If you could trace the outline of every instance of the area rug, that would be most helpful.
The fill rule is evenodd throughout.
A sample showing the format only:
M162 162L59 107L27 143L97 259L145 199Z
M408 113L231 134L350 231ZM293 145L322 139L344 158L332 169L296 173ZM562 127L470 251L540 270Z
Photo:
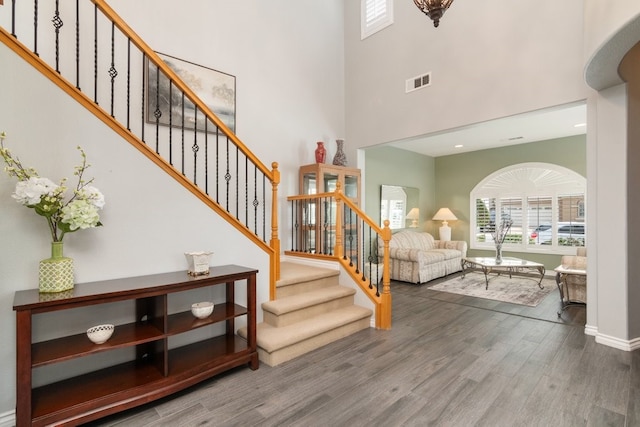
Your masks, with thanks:
M479 272L468 272L465 277L459 276L453 278L428 287L429 289L438 291L464 295L534 307L538 305L550 292L557 288L554 280L547 278L543 279L542 284L545 288L541 289L537 285L538 278L513 275L510 279L508 275L503 275L489 274L489 288L485 291L485 277L483 273Z

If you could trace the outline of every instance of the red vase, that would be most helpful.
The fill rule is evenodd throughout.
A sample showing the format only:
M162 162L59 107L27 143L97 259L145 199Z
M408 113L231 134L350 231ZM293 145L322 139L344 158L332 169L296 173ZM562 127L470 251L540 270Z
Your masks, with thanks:
M315 157L316 163L325 163L326 154L326 150L323 142L317 142L317 147L315 151Z

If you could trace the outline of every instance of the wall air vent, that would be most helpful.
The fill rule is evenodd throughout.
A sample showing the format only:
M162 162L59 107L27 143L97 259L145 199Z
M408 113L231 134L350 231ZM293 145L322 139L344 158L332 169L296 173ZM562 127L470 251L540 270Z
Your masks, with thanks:
M431 82L431 72L426 73L406 80L405 89L406 87L406 93L408 93L427 86L430 86Z

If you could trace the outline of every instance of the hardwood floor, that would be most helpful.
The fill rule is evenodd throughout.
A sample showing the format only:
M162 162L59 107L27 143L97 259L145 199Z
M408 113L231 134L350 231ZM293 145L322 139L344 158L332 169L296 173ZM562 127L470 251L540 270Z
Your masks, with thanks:
M392 286L393 302L393 327L391 331L365 330L275 368L263 365L256 371L240 368L212 379L170 398L113 416L92 424L98 426L424 426L640 426L640 351L626 352L596 344L593 338L584 335L584 308L570 307L560 320L556 314L559 304L557 289L537 307L533 308L432 291L426 287L394 282Z

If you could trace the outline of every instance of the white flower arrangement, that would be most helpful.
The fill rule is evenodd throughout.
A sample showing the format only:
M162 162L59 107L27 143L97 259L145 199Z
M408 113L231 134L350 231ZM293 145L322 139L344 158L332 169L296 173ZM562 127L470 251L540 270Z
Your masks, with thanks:
M71 196L67 199L66 177L57 184L45 177L40 177L34 168L25 168L17 157L13 157L10 151L3 146L6 135L3 131L0 135L0 153L6 165L5 170L10 177L16 177L18 181L12 196L17 202L32 209L47 220L53 242L61 242L65 234L79 230L95 227L102 225L98 211L104 207L105 201L103 194L96 188L90 185L94 180L85 181L82 176L90 166L87 162L86 155L82 148L78 146L82 159L82 163L75 167L74 175L78 176L78 182Z

